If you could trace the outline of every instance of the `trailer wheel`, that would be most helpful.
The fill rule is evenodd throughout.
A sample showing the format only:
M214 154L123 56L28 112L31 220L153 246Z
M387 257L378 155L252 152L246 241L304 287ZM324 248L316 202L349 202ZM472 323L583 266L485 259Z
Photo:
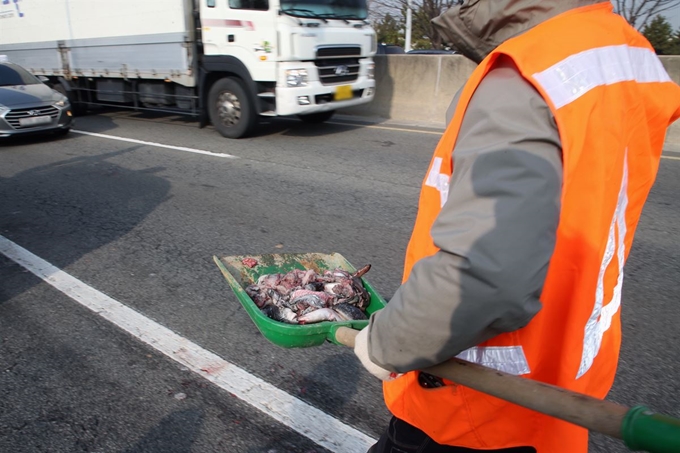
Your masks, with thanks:
M255 125L257 119L254 107L251 103L246 91L238 80L234 78L223 78L214 83L210 90L208 97L209 114L212 123L216 130L223 136L229 138L240 138L249 134Z
M315 124L319 124L324 122L330 119L334 115L335 111L327 111L308 114L304 114L298 115L299 119L307 123Z

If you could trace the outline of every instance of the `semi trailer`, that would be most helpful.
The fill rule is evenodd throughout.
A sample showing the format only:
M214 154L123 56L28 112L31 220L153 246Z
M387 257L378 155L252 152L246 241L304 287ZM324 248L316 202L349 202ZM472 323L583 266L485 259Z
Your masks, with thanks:
M54 89L67 96L76 116L96 105L180 113L194 116L204 126L211 123L218 132L227 138L241 138L255 131L260 116L295 116L312 124L328 120L336 110L369 102L373 99L375 88L373 57L377 49L375 32L367 21L367 0L0 0L0 53L42 79Z

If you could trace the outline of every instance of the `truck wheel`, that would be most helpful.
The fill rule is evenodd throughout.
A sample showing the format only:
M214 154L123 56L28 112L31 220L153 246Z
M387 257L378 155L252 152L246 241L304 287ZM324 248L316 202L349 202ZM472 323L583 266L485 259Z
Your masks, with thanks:
M323 112L312 113L310 114L298 115L299 119L307 123L317 124L322 123L330 119L334 115L335 111L325 111Z
M208 97L209 114L212 123L216 130L223 136L229 138L240 138L246 136L254 128L256 121L256 114L244 88L240 82L234 78L223 78L214 83L210 90Z

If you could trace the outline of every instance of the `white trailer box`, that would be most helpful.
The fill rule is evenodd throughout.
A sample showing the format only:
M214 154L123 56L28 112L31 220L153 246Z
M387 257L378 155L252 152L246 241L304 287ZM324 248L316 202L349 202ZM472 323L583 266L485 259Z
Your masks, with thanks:
M0 18L0 49L10 60L23 66L37 75L58 76L113 77L170 80L185 86L194 86L190 46L194 38L191 0L23 0L16 4L0 5Z

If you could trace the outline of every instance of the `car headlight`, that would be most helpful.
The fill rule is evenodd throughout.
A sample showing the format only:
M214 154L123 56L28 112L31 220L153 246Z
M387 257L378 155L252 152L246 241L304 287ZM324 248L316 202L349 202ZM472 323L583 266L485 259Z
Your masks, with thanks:
M289 70L286 70L286 83L288 87L300 87L308 85L308 74L306 69L293 69Z
M375 67L375 63L370 63L367 67L367 77L370 79L374 79L375 76L374 71Z
M66 106L67 105L67 101L64 99L57 101L53 104L54 106L62 108Z

